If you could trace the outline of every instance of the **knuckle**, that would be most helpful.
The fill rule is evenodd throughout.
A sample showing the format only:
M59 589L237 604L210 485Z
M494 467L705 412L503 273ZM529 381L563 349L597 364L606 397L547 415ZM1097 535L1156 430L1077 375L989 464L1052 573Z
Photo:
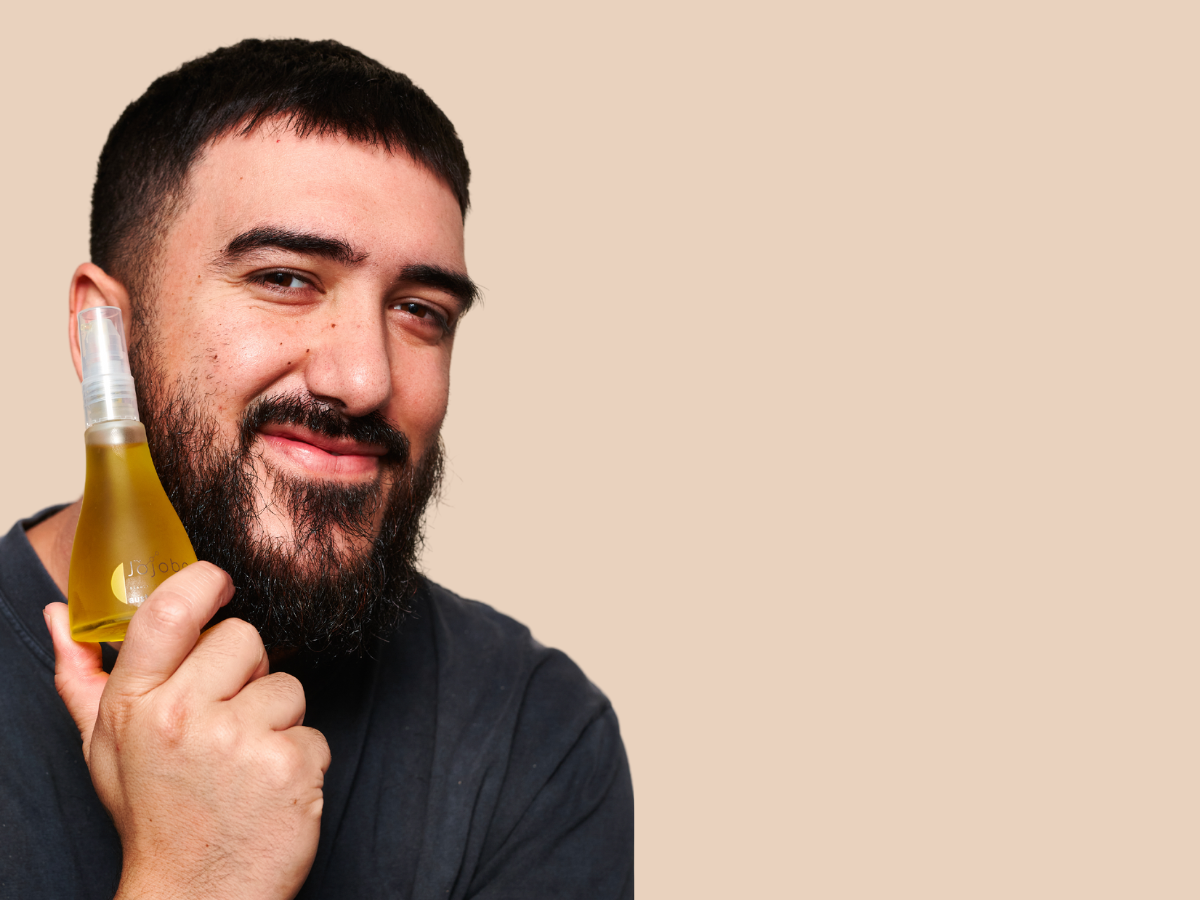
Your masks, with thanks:
M224 570L209 562L199 561L178 574L188 576L188 582L198 582L197 587L201 590L219 593L232 591L232 578Z
M242 733L236 722L224 717L218 717L211 725L207 733L207 740L210 749L224 759L232 758L242 744Z
M157 592L142 607L137 614L143 616L155 630L174 631L188 625L192 617L192 605L187 598L176 592Z
M302 731L308 734L312 754L314 761L323 772L327 769L331 761L331 755L327 739L321 732L311 728L303 727Z
M243 619L231 618L223 621L213 628L215 632L219 632L223 639L227 639L249 650L256 652L261 652L263 645L259 631L252 625Z
M269 677L272 681L280 686L280 689L292 692L304 693L304 689L302 684L297 677L287 672L272 672Z
M155 704L152 709L150 721L156 735L168 745L176 745L183 742L190 730L193 714L187 703L181 698L171 698Z
M323 814L323 794L319 794L307 803L303 811L305 818L311 821L320 822Z
M263 779L268 787L275 790L286 790L296 783L298 774L303 766L302 754L290 741L272 741L261 752L261 759Z
M268 675L273 689L282 701L297 703L303 708L306 702L303 685L296 677L288 673L279 672Z
M224 583L231 583L231 576L224 570L212 563L204 560L200 560L188 569L193 573L193 577L200 576L208 578Z

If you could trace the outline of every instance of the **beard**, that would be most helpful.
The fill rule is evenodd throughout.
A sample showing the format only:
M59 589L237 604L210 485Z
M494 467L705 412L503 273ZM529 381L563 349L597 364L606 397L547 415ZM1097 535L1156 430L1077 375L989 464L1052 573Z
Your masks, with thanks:
M192 542L198 558L212 562L230 574L236 589L232 599L213 620L238 616L257 627L267 650L298 650L330 656L361 654L394 631L408 612L422 581L417 562L423 541L423 513L440 488L444 455L440 438L420 460L410 460L409 440L377 413L351 419L309 395L266 396L257 400L244 412L235 446L221 446L219 423L196 402L181 379L169 385L152 356L131 347L130 361L149 447L159 477ZM256 431L266 424L296 424L322 435L386 447L375 482L351 485L295 477L266 463ZM259 523L268 513L290 521L292 538L265 535Z

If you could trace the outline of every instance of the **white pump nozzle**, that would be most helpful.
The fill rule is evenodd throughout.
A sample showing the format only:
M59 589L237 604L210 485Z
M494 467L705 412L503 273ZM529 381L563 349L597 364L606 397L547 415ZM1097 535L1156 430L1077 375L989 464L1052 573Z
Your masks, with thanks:
M94 307L79 311L77 317L82 361L83 387L86 427L105 421L126 419L139 420L134 384L129 365L121 312L118 307Z

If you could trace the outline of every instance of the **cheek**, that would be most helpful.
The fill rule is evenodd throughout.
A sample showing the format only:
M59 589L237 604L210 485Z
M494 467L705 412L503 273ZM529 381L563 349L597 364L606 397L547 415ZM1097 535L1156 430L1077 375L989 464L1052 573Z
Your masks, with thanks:
M415 452L419 455L435 443L447 410L449 390L449 360L428 359L406 366L394 381L394 398L390 417L406 435L412 443Z
M217 321L199 324L191 338L193 350L191 366L196 389L207 397L210 404L217 411L232 409L239 414L248 402L265 390L291 368L288 361L296 355L296 349L285 338L261 327L241 327L238 323Z

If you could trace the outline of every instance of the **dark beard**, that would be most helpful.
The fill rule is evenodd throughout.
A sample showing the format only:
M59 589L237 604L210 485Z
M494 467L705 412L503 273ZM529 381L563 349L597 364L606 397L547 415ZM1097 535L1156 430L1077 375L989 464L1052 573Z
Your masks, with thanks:
M350 419L309 396L264 397L250 406L244 415L237 446L221 449L217 424L192 402L181 382L168 389L153 363L134 351L131 356L141 415L158 475L201 560L208 560L231 574L237 592L217 618L240 617L257 627L267 649L296 649L323 655L362 654L376 638L386 638L409 611L421 580L417 562L422 542L422 515L440 486L443 464L440 439L415 465L409 461L409 441L377 413ZM384 480L353 486L296 478L269 467L271 495L260 499L254 467L257 428L267 424L297 424L320 434L384 446L380 475L392 476L386 496ZM264 502L289 513L295 540L255 536L252 527ZM375 535L379 507L383 506L382 525ZM366 543L369 549L355 553L352 548Z

